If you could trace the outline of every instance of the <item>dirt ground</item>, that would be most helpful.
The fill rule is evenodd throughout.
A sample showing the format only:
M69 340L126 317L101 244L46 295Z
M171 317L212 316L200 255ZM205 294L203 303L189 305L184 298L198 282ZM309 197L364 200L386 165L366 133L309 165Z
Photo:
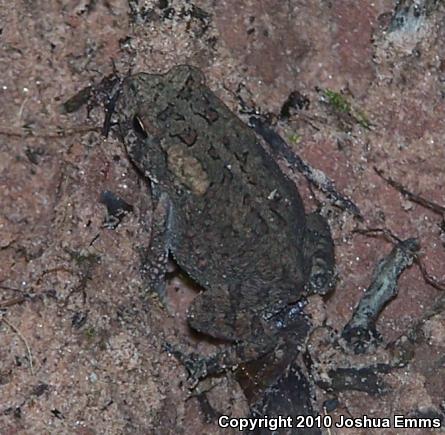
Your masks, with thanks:
M152 206L146 186L129 162L121 143L112 135L105 140L99 133L103 120L102 108L63 114L60 104L87 85L97 83L116 69L122 76L131 72L164 72L173 65L188 63L203 69L210 87L236 113L239 109L236 95L240 85L258 109L278 115L290 92L299 91L310 104L277 123L276 128L302 158L334 180L338 191L351 198L360 209L363 221L328 203L322 192L309 190L305 179L282 161L283 170L296 182L309 212L322 203L335 238L338 279L335 294L312 309L313 317L341 331L370 281L374 265L392 249L387 239L357 233L356 229L385 228L401 239L417 237L421 244L421 264L434 282L445 282L444 170L445 166L445 8L441 0L312 1L231 0L0 1L0 316L0 434L71 434L232 433L206 421L197 399L190 396L185 368L163 349L164 341L188 343L196 351L209 346L191 337L185 325L185 308L194 294L178 277L169 282L170 310L145 293L139 271L139 249L149 241ZM444 417L445 409L445 320L443 291L427 282L417 263L400 276L398 296L386 307L376 326L388 343L416 327L418 331L408 365L385 376L389 389L383 396L351 391L334 394L316 389L318 409L326 399L338 399L338 407L330 415L390 417L396 414ZM102 191L112 191L134 207L114 230L103 226L107 210L100 200ZM227 415L246 416L248 408L239 386L229 376L219 386ZM435 210L410 200L376 174L376 168L412 192L440 206ZM374 429L375 434L424 434L426 429ZM327 434L366 434L370 430L332 428Z

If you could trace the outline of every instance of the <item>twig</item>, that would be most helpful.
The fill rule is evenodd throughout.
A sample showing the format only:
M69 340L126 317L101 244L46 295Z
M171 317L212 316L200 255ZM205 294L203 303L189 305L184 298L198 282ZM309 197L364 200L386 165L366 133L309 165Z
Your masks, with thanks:
M400 242L394 246L390 254L379 261L374 270L371 284L368 288L355 309L353 314L350 320L343 330L341 335L356 354L364 353L369 346L380 339L380 335L375 328L375 324L378 317L386 304L397 295L398 291L397 284L398 279L402 272L413 263L420 248L419 240L411 238Z
M25 346L27 351L30 369L31 375L34 375L33 362L31 350L26 339L17 327L16 327L11 323L3 317L0 320L1 321L2 321L12 329L20 338L23 342Z
M85 127L62 128L51 131L52 130L42 131L35 131L31 129L23 128L19 129L7 128L0 128L0 135L11 137L28 137L47 138L51 138L66 137L72 135L95 131L100 133L101 129L93 126L87 126Z
M403 241L399 238L388 229L384 228L357 228L353 230L352 229L352 233L355 233L364 235L372 237L383 236L384 239L390 243L400 242Z
M383 171L379 170L378 168L374 166L374 170L380 177L406 197L410 200L442 216L445 214L445 207L442 206L420 196L406 189L403 185L389 177L385 177L383 174Z
M388 229L374 228L370 228L362 229L358 228L353 230L352 232L369 236L374 237L380 235L382 235L384 239L391 243L397 242L398 244L402 240L399 238ZM426 267L419 256L414 257L414 262L418 265L421 272L423 278L426 283L430 285L437 290L441 291L445 291L445 282L439 281L432 276L428 273Z
M431 285L431 286L437 290L441 291L445 291L445 283L437 280L427 272L426 268L422 261L418 258L414 261L418 264L423 277L427 284Z
M340 193L336 189L334 183L325 173L318 169L314 168L296 154L280 135L271 128L268 122L264 117L258 116L251 116L249 119L249 125L257 134L263 138L273 151L279 153L291 166L295 170L303 174L306 179L318 189L324 192L332 203L347 211L361 220L363 220L360 210L351 200Z
M22 296L21 297L17 297L9 299L10 300L0 301L0 309L5 308L18 304L22 303L26 301L26 297Z

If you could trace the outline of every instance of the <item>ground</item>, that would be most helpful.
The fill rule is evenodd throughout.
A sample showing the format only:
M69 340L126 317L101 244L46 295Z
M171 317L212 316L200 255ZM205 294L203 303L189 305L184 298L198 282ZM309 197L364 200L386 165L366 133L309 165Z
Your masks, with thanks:
M145 185L128 160L119 140L101 137L102 109L64 114L60 104L86 86L114 72L163 72L175 64L190 63L204 70L209 85L233 111L239 111L237 96L240 84L243 94L264 113L277 114L293 90L307 97L309 105L276 124L276 128L300 156L335 181L337 190L352 199L362 212L363 222L328 203L322 192L308 190L306 181L281 160L283 170L296 182L309 211L322 202L334 234L338 277L335 294L312 308L313 318L340 330L369 283L375 263L392 249L387 239L357 233L355 229L384 228L401 238L417 237L421 244L421 261L428 275L444 283L445 241L443 214L409 200L376 173L375 168L416 194L443 207L445 65L445 9L441 1L425 0L396 2L388 0L326 1L219 0L93 1L0 1L0 156L0 343L0 434L193 433L229 433L204 420L198 401L190 396L185 368L163 349L163 342L187 340L194 349L205 350L209 346L189 335L185 322L185 307L194 294L178 276L170 282L170 310L164 309L157 300L144 292L139 271L139 249L149 241L152 205ZM338 393L339 405L332 415L389 417L395 414L444 412L445 370L443 362L445 326L442 291L427 283L417 263L400 276L398 296L385 309L376 325L388 343L415 327L419 332L408 366L385 377L391 391L380 397L357 392ZM114 230L103 226L107 211L100 198L102 191L112 191L134 207ZM220 405L233 416L244 416L248 410L240 388L229 377L217 388L227 400ZM377 434L423 434L425 430L373 430ZM331 429L331 434L368 433L357 429ZM316 392L319 404L332 396L320 390Z

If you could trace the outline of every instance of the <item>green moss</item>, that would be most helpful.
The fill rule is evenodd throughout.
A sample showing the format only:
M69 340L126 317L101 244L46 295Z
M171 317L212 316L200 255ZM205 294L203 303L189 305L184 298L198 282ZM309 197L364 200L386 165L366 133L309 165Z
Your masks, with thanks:
M288 137L289 142L291 142L295 144L297 144L302 140L302 136L298 134L294 133L296 134L292 134L289 136Z
M328 102L333 108L334 110L345 113L349 113L351 111L351 107L349 103L344 96L337 92L333 91L329 89L325 89L327 90L324 90L324 95L326 98Z
M329 89L324 89L323 94L327 103L332 107L334 111L350 115L359 125L366 129L370 129L371 124L368 118L365 113L361 110L356 108L347 100L345 96L338 92L333 91Z
M87 339L89 340L93 340L97 334L95 329L92 325L84 330L84 334Z

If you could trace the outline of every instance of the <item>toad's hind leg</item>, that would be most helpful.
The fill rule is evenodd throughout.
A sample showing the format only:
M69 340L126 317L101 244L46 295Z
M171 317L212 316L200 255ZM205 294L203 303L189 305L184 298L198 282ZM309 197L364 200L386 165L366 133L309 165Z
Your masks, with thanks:
M242 337L248 335L248 331L245 330L244 324L246 324L245 317L238 318L240 311L233 294L228 287L219 287L221 288L205 291L196 296L188 310L188 323L190 327L196 331L218 339L234 342L238 340Z
M306 290L310 293L315 293L324 295L330 292L333 288L335 284L335 262L334 245L330 229L328 224L324 217L317 213L312 213L306 216L306 230L304 246L305 266L307 279Z
M215 338L231 342L223 350L208 357L196 354L189 354L177 348L172 347L168 348L187 368L193 378L197 380L207 376L224 372L228 368L234 367L242 363L254 360L267 353L277 346L277 339L270 325L253 312L242 309L237 293L229 290L218 289L214 291L203 292L196 297L189 309L188 316L189 326L194 330Z
M164 304L165 302L165 277L169 252L170 240L171 203L167 195L163 193L160 196L153 213L152 233L149 247L142 250L141 261L142 265L141 270L142 275L146 288L157 293Z

